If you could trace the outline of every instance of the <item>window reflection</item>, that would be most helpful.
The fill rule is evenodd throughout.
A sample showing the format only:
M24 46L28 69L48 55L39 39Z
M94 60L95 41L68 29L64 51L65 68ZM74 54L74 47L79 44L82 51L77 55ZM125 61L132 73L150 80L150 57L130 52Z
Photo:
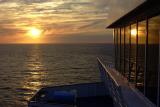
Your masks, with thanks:
M129 64L130 70L130 82L135 82L136 77L135 79L136 75L135 77L136 73L136 38L137 34L135 37L135 34L136 24L132 24L134 25L131 25L131 32L132 30L131 35L131 45L130 58L130 66ZM133 32L134 30L134 34L133 36Z
M141 21L131 25L125 26L125 28L122 27L120 30L120 28L116 29L116 40L115 38L116 44L116 49L115 53L116 57L115 62L116 60L116 69L122 74L126 77L128 78L129 82L130 82L134 83L137 89L146 95L150 100L156 104L157 104L158 99L158 91L160 94L160 90L158 87L158 81L160 81L160 79L158 80L159 73L160 67L160 52L160 16L156 16L147 20Z
M132 37L136 37L137 35L137 30L138 29L135 28L131 29L131 35Z
M124 53L125 49L125 42L124 38L125 40L124 35L125 37L124 32L124 28L122 26L121 31L121 58L120 56L121 60L121 71L123 75L125 74L124 67L125 69L124 63L125 65L124 61L125 63L124 58L125 53L124 55L125 51Z
M118 55L117 53L117 67L119 72L121 72L120 68L121 68L120 62L121 50L121 44L120 46L121 39L120 32L120 28L118 28L118 33L117 37L118 35L118 40L117 51Z
M158 92L157 94L158 88L158 70L159 64L158 66L159 48L159 40L160 24L160 16L155 16L157 17L154 17L148 20L148 41L147 56L146 77L146 96L152 101L156 104L157 102L157 96Z
M126 26L128 27L125 27L125 77L127 77L128 79L129 75L129 57L130 53L129 55L130 49L130 26Z
M139 22L138 25L138 41L137 56L137 63L136 78L136 85L139 90L143 93L144 91L144 77L145 61L145 51L146 35L146 21L141 21L143 22Z
M118 49L117 51L118 47L118 37L117 33L118 35L118 31L119 30L115 29L115 67L118 71L117 62L117 57L118 59L117 55L118 57Z

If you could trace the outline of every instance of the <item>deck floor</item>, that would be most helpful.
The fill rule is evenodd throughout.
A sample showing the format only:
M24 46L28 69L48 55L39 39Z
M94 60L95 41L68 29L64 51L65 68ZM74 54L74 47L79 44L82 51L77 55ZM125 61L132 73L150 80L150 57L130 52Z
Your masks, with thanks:
M113 107L113 103L112 98L111 98L108 96L98 96L100 97L95 96L97 97L93 97L79 98L77 100L77 105L76 103L77 107Z

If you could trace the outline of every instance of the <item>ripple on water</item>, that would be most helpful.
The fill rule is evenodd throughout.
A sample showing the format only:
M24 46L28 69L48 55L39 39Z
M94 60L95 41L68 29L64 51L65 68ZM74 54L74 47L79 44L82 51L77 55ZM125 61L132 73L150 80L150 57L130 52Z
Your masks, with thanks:
M97 65L96 57L98 56L107 55L108 53L112 53L111 48L105 45L99 45L94 45L4 45L0 45L0 95L0 107L27 107L27 102L41 87L46 86L64 85L69 84L87 82L92 82L97 80L97 72L95 69Z

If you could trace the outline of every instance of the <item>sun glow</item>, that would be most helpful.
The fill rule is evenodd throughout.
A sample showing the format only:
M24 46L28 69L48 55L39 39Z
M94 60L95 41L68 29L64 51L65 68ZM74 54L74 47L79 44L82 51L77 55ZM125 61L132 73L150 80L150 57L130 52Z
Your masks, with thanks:
M137 30L136 29L132 29L131 32L131 36L136 37L137 33Z
M29 28L28 35L31 36L33 38L39 38L41 36L42 32L42 30L37 28L31 28L30 30Z

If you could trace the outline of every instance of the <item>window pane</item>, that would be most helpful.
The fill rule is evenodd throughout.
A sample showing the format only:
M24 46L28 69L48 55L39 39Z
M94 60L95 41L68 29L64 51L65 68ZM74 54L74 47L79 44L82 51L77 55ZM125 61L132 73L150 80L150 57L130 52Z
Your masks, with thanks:
M121 40L120 42L121 39L120 34L120 28L118 28L118 45L117 49L118 47L117 52L118 50L117 54L118 52L117 59L117 64L118 70L120 73L120 54L121 56L120 51L120 46L121 48L120 44Z
M121 28L121 58L120 56L121 60L121 72L124 76L124 67L125 69L124 64L124 52L125 54L124 49L125 49L124 45L125 47L124 42L124 28Z
M117 45L118 37L117 36L118 32L116 28L115 31L115 67L117 70L117 54L118 56L117 49Z
M131 25L131 44L130 57L130 82L135 82L135 81L136 77L135 79L136 67L136 39L137 33L136 24L132 24L134 25Z
M136 85L138 89L142 92L144 92L144 76L145 62L145 50L146 36L146 21L141 21L143 22L139 22L138 25L138 42L137 57L137 71L136 69L137 76L136 74L137 78Z
M157 98L158 92L157 94L158 88L157 90L158 86L158 69L159 65L158 61L159 57L159 40L160 24L160 16L158 16L153 18L152 18L148 20L148 41L147 56L146 77L146 96L152 101L156 104L157 102Z
M129 43L130 39L129 40L130 36L130 26L127 26L125 29L125 77L129 78L127 77L129 77L129 55L130 43L129 45L130 41Z

